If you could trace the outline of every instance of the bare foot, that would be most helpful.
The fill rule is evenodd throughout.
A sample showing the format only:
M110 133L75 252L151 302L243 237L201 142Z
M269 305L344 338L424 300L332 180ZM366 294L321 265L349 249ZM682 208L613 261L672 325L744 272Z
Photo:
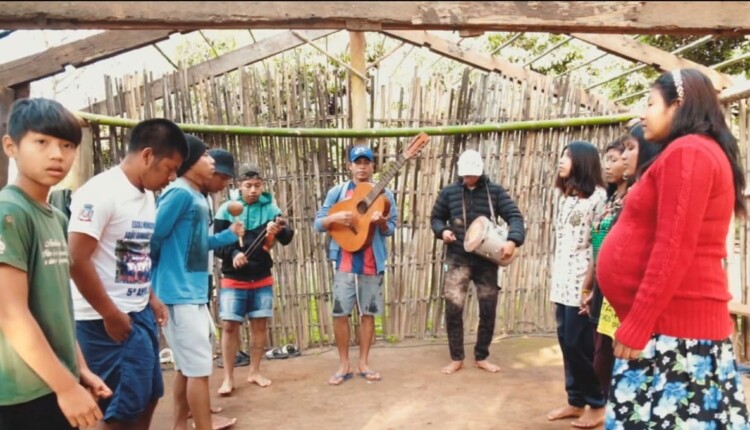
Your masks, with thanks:
M457 372L462 368L463 362L464 361L452 361L449 365L442 368L441 372L445 374L451 374Z
M605 417L605 408L596 408L596 409L588 407L585 410L578 420L573 421L571 424L573 427L585 429L592 429L597 427L604 423Z
M485 370L492 373L496 373L500 371L501 369L500 367L486 360L482 360L475 363L475 367Z
M217 414L222 412L224 408L220 407L215 407L211 406L210 408L211 414ZM188 418L192 418L192 414L191 411L188 411Z
M218 394L221 396L230 396L234 389L233 382L234 381L225 379L222 384L220 388L218 390Z
M222 430L232 426L237 422L237 418L230 418L219 415L213 415L212 418L212 430Z
M575 406L567 405L551 411L547 414L547 418L551 421L567 418L575 417L576 418L580 417L584 412L585 408L573 407Z
M248 378L247 381L250 383L254 383L260 386L261 387L266 387L271 385L272 381L266 378L260 374L258 373L251 373Z

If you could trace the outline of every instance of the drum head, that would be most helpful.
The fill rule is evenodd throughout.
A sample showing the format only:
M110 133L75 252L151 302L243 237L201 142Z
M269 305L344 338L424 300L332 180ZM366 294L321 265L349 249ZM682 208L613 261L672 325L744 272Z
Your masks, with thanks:
M467 252L472 252L478 248L487 235L487 228L489 224L489 220L485 216L480 216L473 221L470 226L465 235L464 248Z

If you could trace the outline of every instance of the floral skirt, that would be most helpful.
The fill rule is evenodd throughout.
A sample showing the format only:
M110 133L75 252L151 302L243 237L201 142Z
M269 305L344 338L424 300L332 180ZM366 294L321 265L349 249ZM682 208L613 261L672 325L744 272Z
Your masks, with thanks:
M654 335L638 360L615 360L606 414L605 429L750 429L742 382L736 364L731 340L714 341L683 339L662 335Z

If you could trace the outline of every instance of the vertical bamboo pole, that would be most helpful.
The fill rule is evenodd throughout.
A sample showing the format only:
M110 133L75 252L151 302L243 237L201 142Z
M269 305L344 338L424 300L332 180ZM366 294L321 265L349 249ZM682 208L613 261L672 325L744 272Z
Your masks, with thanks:
M352 127L356 129L362 129L367 127L367 82L355 74L351 73L349 75L351 92L350 92L352 111ZM366 71L366 41L364 32L359 32L349 31L350 40L349 44L350 48L351 64L352 68L365 75ZM365 138L356 138L353 142L358 145L367 143Z

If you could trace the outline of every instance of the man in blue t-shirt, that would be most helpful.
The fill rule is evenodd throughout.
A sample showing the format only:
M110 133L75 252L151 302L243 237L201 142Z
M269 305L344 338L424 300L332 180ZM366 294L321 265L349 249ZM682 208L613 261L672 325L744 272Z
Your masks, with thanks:
M151 241L151 253L153 272L152 283L157 296L168 308L168 320L163 332L173 352L177 373L174 386L175 404L173 419L173 428L186 428L188 412L192 413L196 430L212 429L208 378L213 371L212 338L215 329L207 302L208 290L208 250L234 243L244 232L241 223L237 223L217 236L208 236L209 216L208 204L203 194L215 171L214 160L210 157L206 144L196 137L187 135L189 155L178 171L178 177L157 200L156 221Z

